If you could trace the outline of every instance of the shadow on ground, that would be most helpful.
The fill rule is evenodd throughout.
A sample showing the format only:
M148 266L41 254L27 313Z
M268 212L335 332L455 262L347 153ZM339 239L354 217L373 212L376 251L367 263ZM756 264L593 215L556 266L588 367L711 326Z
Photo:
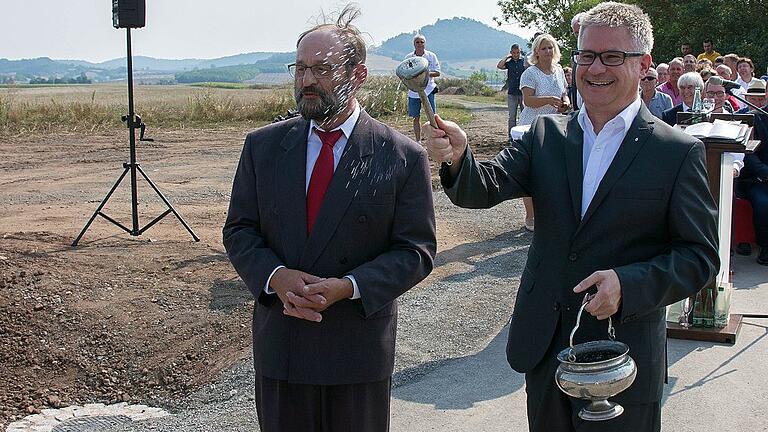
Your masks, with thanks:
M502 331L481 351L476 354L465 357L425 363L409 370L399 372L395 377L399 374L418 373L415 369L425 368L432 371L419 380L393 390L393 398L424 404L434 405L436 409L444 409L457 410L470 408L480 402L496 399L511 394L524 386L523 375L513 371L506 361L505 353L508 327L504 327Z

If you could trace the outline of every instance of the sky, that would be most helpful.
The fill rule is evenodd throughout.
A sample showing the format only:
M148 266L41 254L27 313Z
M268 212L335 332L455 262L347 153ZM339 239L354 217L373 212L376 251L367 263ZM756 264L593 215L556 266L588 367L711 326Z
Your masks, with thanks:
M254 51L293 51L298 34L315 24L322 12L329 13L340 10L345 1L290 0L146 0L147 15L145 28L132 30L133 54L169 59L192 58L213 58ZM0 58L14 59L44 57L56 59L77 59L97 62L125 56L125 30L112 28L111 0L4 0L0 19ZM358 0L362 14L356 23L361 30L369 34L368 43L377 45L393 36L435 23L438 18L469 17L527 39L535 30L522 28L515 24L497 27L492 18L501 14L495 0Z

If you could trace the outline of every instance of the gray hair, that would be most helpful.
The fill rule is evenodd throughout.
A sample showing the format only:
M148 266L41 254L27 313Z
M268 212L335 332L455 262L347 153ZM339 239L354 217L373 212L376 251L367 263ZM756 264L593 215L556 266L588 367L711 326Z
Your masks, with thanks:
M653 28L649 17L639 6L613 2L604 2L587 11L584 16L580 19L580 28L595 27L624 28L627 30L632 39L633 49L637 51L650 54L653 48L654 43L653 34ZM579 40L584 33L580 32Z
M296 45L298 47L302 39L308 34L321 29L333 29L344 43L343 56L344 63L348 65L353 65L364 64L366 60L367 52L366 44L361 32L352 23L361 13L358 7L353 3L345 6L340 13L335 23L327 23L319 24L301 34L298 38ZM328 19L324 15L323 19Z
M669 67L670 66L666 63L659 63L656 68L657 71L663 68L665 70L667 70Z
M572 29L575 25L580 24L581 19L585 14L585 12L580 12L576 14L575 14L571 20L571 27Z
M682 58L680 57L675 57L669 62L669 66L671 66L673 64L679 64L682 68L684 65L684 63Z
M730 75L732 74L732 71L730 67L724 64L719 64L715 69L715 71L718 71L720 69L727 71L727 74Z
M553 56L552 61L553 65L558 64L561 58L561 54L560 49L557 42L551 34L543 33L536 37L533 42L531 47L531 51L528 57L528 63L531 65L535 65L539 62L536 57L536 51L544 40L549 41L553 46Z
M413 41L414 42L417 40L423 40L426 44L426 37L422 34L421 33L417 33L413 38L412 42Z
M677 84L678 88L690 86L704 88L704 82L700 74L696 72L689 72L680 76Z

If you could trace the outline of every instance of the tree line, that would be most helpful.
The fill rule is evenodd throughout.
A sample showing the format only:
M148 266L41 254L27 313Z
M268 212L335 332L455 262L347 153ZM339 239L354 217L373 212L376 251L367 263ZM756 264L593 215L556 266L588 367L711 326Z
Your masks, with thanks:
M652 54L655 62L667 62L680 54L680 44L689 42L696 55L702 51L703 40L712 39L716 51L722 54L735 53L743 57L750 57L755 65L755 73L758 77L767 73L768 59L768 3L764 0L710 0L705 2L656 0L621 0L627 3L637 4L650 16L654 31L655 46ZM501 16L496 18L496 22L517 22L524 26L534 26L554 36L564 49L563 64L568 63L570 50L576 48L576 41L571 31L570 22L573 16L598 4L600 0L500 0Z

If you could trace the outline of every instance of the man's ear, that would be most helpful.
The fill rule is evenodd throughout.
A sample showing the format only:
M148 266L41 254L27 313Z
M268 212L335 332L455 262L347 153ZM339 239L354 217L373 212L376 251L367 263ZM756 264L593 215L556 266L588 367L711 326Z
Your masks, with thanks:
M651 54L647 53L641 57L641 59L640 66L641 64L640 78L641 78L647 75L648 70L649 70L653 61L652 58Z
M367 66L364 64L359 64L355 66L354 72L354 79L357 88L360 88L365 82L367 80L368 72Z

